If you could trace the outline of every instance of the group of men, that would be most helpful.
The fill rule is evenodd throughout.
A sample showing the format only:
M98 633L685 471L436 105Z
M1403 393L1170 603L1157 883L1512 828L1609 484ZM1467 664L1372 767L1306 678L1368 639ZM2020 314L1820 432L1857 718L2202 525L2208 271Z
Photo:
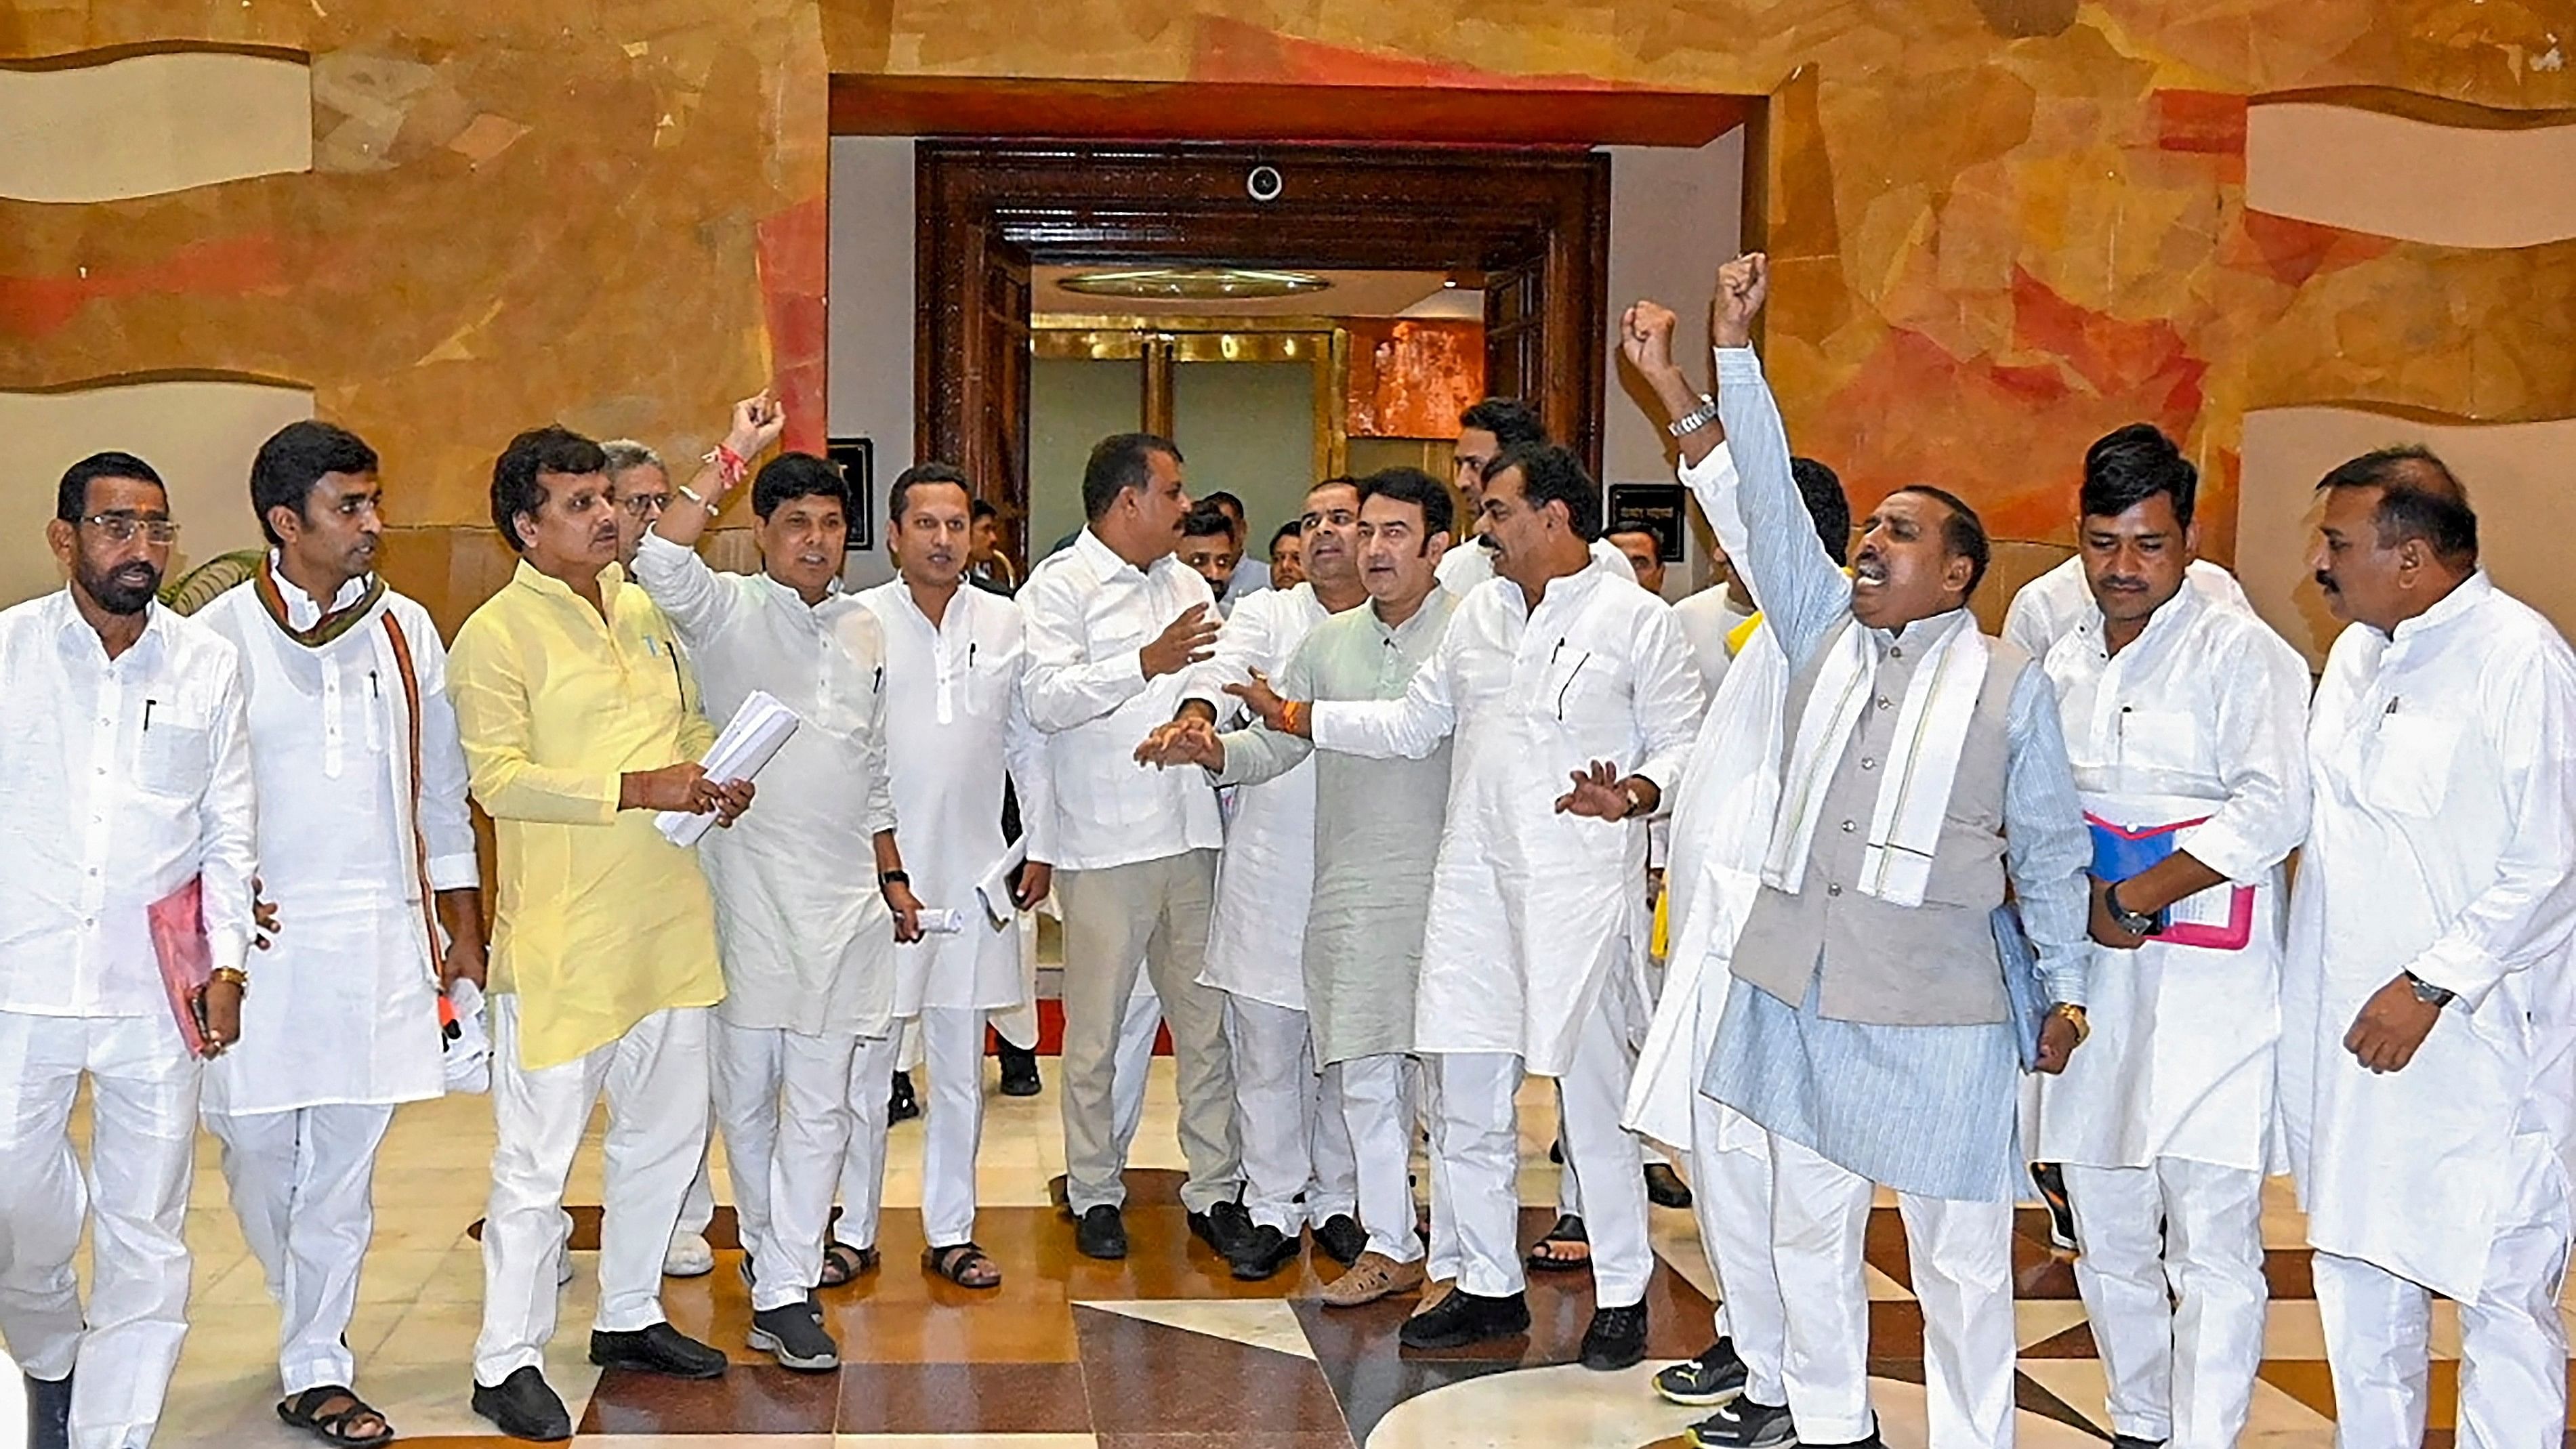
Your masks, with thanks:
M772 449L785 420L766 394L737 405L725 441L676 489L648 452L546 426L515 437L494 464L490 512L518 567L454 638L382 581L379 459L341 428L297 423L260 449L249 492L269 547L251 579L189 620L154 603L178 528L144 460L100 453L63 476L49 534L66 590L0 613L0 790L22 905L0 921L0 1330L26 1374L37 1444L146 1444L185 1331L190 1141L202 1113L281 1315L279 1416L337 1446L389 1442L344 1339L371 1230L369 1181L396 1105L440 1094L487 985L495 1149L472 1405L515 1437L565 1439L571 1418L543 1372L570 1240L563 1188L594 1104L609 1103L593 1362L692 1379L722 1375L726 1357L668 1322L659 1283L703 1225L709 1121L725 1137L756 1347L798 1371L838 1365L816 1291L873 1273L890 1092L909 1029L928 1065L923 1270L968 1289L1001 1281L972 1231L987 1019L1029 1008L1029 912L1052 895L1064 923L1062 1118L1075 1246L1125 1256L1124 1173L1155 1015L1172 1034L1189 1226L1239 1279L1269 1278L1313 1247L1337 1262L1328 1308L1420 1293L1401 1343L1432 1352L1526 1332L1529 1269L1589 1269L1588 1367L1633 1366L1647 1346L1649 1140L1679 1153L1720 1300L1711 1348L1654 1376L1702 1445L1876 1445L1861 1242L1876 1190L1894 1192L1923 1321L1931 1442L1992 1447L2014 1437L2011 1215L2033 1161L2061 1164L2117 1445L2228 1446L2245 1430L2264 1333L2262 1181L2278 1165L2297 1174L2345 1444L2414 1445L2425 1424L2430 1294L2461 1305L2460 1442L2554 1445L2565 1426L2567 1157L2576 1140L2576 655L2480 570L2466 492L2421 448L2367 454L2326 476L2315 578L2345 628L2319 684L2196 546L2196 470L2153 426L2118 429L2085 456L2075 558L2017 595L1999 640L1968 614L1991 550L1970 505L1930 484L1890 493L1858 529L1830 468L1795 457L1750 343L1768 276L1758 255L1719 270L1712 396L1685 380L1670 310L1640 301L1619 336L1730 566L1727 583L1668 607L1652 540L1604 534L1599 488L1524 406L1490 399L1462 418L1455 484L1398 468L1307 493L1293 568L1216 606L1177 446L1146 433L1103 439L1081 479L1085 528L1015 581L966 474L926 462L889 490L890 583L842 589L850 486L826 460ZM1555 1079L1563 1182L1556 1227L1523 1255L1516 1099L1527 1075ZM758 771L706 769L718 722L784 707L794 726ZM748 484L762 571L716 573L695 546ZM469 796L497 827L489 949ZM69 1134L81 1077L95 1100L87 1184ZM1418 1126L1428 1130L1428 1236L1411 1181ZM86 1218L97 1228L86 1309L71 1266Z

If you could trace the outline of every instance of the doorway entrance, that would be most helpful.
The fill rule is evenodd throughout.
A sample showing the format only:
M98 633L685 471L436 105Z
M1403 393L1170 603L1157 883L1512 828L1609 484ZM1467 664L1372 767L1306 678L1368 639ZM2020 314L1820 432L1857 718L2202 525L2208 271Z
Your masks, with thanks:
M1007 544L1023 564L1053 540L1030 537L1031 397L1037 269L1202 264L1269 269L1430 273L1480 294L1483 391L1522 397L1598 472L1605 337L1609 159L1586 149L923 141L917 149L916 453L958 461L1005 516Z

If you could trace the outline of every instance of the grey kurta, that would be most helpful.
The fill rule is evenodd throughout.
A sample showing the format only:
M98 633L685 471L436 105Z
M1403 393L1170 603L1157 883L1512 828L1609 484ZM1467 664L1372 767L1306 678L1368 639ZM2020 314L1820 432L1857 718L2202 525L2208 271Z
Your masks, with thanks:
M1315 878L1303 949L1307 1007L1320 1063L1412 1051L1415 995L1433 871L1446 813L1452 753L1446 740L1424 759L1372 759L1329 750L1316 757ZM1294 654L1274 685L1290 699L1363 701L1399 699L1445 635L1457 597L1436 588L1412 617L1390 631L1371 606L1347 611L1316 625ZM1314 752L1308 740L1258 727L1226 734L1224 784L1258 783L1289 771Z

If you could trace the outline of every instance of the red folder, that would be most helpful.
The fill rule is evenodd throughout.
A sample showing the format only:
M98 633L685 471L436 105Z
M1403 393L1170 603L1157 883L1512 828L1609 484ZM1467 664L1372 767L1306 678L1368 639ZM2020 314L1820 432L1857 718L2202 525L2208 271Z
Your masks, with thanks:
M208 1038L205 1016L205 997L212 971L211 948L204 919L202 876L194 878L147 908L150 934L179 1034L191 1053L202 1057Z

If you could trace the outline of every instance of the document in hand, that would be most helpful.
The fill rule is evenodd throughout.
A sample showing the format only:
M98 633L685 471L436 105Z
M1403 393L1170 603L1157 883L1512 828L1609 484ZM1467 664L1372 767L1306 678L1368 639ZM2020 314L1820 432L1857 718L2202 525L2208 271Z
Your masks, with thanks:
M995 930L999 930L1012 920L1017 909L1012 893L1009 876L1025 861L1026 845L1024 837L1011 843L1004 854L977 880L974 889L986 915Z
M2160 943L2216 950L2239 950L2250 942L2254 911L2253 888L2224 883L2175 902L2157 914L2164 927L2153 939ZM2202 823L2207 817L2151 826L2124 826L2087 811L2085 817L2094 847L2093 874L2100 879L2117 882L2142 872L2173 853L2179 832Z
M764 691L754 691L736 712L701 761L708 779L723 783L753 780L799 726L800 719L791 709ZM685 848L695 845L716 822L715 814L665 811L657 815L656 826L671 843Z
M147 907L148 926L165 987L181 1039L192 1055L202 1055L208 1036L205 1015L205 991L211 979L211 950L203 915L202 876L196 877Z

